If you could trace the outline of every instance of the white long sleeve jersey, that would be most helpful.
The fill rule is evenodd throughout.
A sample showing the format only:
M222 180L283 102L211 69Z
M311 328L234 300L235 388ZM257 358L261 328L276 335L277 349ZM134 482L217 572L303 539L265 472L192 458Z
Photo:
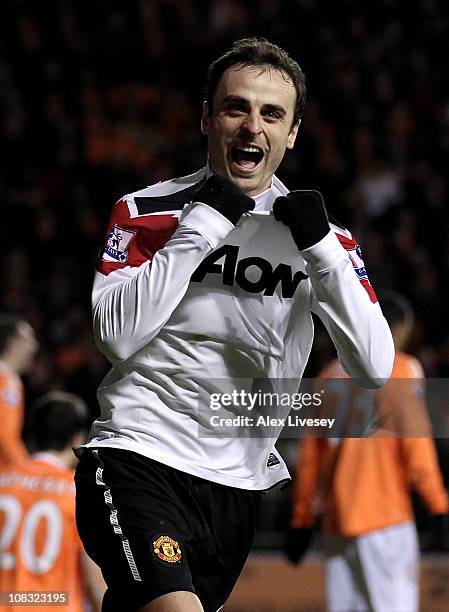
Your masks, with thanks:
M237 488L263 490L290 476L275 446L281 426L268 437L235 434L223 436L208 417L209 407L200 403L199 397L238 390L255 379L287 380L297 389L311 350L313 335L312 311L321 318L333 341L345 371L374 388L390 377L394 356L391 335L366 274L359 247L348 231L332 224L330 232L318 244L299 252L287 227L274 219L271 209L276 198L289 192L275 176L269 189L255 198L255 210L243 215L236 228L216 210L194 200L193 189L205 176L206 168L192 175L159 183L123 197L114 207L93 289L94 332L97 345L113 365L97 391L102 413L92 426L87 446L124 448L199 477ZM228 408L230 415L247 413L247 408L234 405Z

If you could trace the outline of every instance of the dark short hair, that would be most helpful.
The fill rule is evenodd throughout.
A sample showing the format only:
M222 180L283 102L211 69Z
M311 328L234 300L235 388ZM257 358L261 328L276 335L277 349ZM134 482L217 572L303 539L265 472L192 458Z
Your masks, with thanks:
M52 391L42 396L33 403L30 409L28 421L28 435L33 448L38 451L46 451L51 450L62 451L68 446L74 435L87 431L88 425L88 410L84 401L78 395L60 391Z
M270 42L266 38L252 37L238 40L234 42L230 49L210 64L205 93L205 99L208 103L209 111L212 112L214 95L221 77L228 68L237 65L241 67L260 66L268 66L272 67L290 78L296 90L296 103L293 124L294 125L301 119L305 105L306 93L306 86L305 75L297 62L291 58L285 50Z
M402 295L392 290L382 290L378 292L379 303L385 318L389 324L390 328L396 325L414 321L414 315L412 307L409 301Z
M18 333L19 324L25 321L24 319L19 316L15 314L5 313L0 313L0 355L4 352L8 343L10 339L17 335Z

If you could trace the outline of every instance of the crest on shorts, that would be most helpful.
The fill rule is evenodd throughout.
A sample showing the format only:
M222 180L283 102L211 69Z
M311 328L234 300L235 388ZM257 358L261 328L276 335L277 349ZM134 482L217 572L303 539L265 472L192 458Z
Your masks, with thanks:
M153 542L153 551L156 556L163 561L170 563L175 563L181 560L181 549L178 542L173 539L167 535L163 535Z

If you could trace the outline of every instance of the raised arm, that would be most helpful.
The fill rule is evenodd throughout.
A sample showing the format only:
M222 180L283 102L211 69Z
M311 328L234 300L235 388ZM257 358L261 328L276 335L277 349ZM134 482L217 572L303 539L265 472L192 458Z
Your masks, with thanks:
M179 222L175 214L160 213L161 206L150 203L141 215L134 199L121 200L115 205L110 222L105 244L95 277L92 297L95 340L99 348L111 362L123 361L139 350L157 334L186 293L191 275L204 258L233 228L242 214L254 207L254 201L243 194L228 181L213 175L192 196L195 200L183 208Z
M370 388L379 387L387 381L391 373L394 359L394 347L390 330L378 304L376 296L368 280L358 245L344 229L339 233L330 227L322 196L317 191L295 191L277 199L273 209L275 218L287 225L300 252L306 263L306 270L312 285L311 308L322 320L336 347L339 359L345 371L361 385Z
M367 277L359 246L354 239L331 230L319 243L301 253L306 261L306 270L310 277L313 290L311 308L322 320L337 350L338 357L345 371L361 385L368 388L375 388L383 385L391 375L394 358L394 347L390 329L382 313L374 291Z

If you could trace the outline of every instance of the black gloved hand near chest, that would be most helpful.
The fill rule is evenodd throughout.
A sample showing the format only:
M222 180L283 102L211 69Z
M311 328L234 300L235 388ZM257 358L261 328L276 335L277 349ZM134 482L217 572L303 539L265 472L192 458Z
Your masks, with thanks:
M247 212L254 209L255 203L253 199L246 195L235 185L229 180L219 175L212 175L204 182L200 183L198 190L193 193L192 201L204 203L216 210L230 221L234 225L236 225L243 213Z
M275 202L273 208L273 213L276 220L281 222L289 227L294 241L300 251L310 247L317 243L328 234L330 228L326 209L324 203L323 197L320 192L312 190L300 190L291 192L287 195L278 197Z

